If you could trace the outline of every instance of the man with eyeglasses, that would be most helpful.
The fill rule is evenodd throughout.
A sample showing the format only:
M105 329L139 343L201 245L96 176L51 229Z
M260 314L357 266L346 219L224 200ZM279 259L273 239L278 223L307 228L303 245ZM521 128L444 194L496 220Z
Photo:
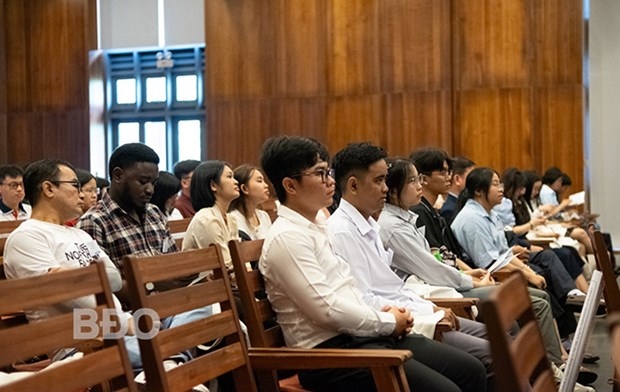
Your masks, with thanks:
M1 165L0 170L0 221L24 220L29 218L31 214L31 206L22 203L25 196L23 178L23 171L19 166L13 165Z

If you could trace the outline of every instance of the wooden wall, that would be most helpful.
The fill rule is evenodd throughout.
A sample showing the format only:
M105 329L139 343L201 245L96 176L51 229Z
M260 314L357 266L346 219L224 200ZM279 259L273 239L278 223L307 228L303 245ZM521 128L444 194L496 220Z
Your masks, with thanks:
M210 158L222 158L234 163L257 162L260 146L268 136L283 134L303 134L324 141L333 153L352 141L370 140L383 146L393 155L406 155L418 146L440 145L452 154L469 156L482 165L490 165L500 170L513 165L541 170L551 165L558 165L571 175L576 189L583 185L583 104L585 91L582 73L583 33L582 2L577 0L308 0L291 2L287 0L205 0L207 69L206 88L208 154Z
M0 0L0 163L8 162L22 164L43 158L58 158L65 159L80 167L89 167L88 51L96 48L96 0Z

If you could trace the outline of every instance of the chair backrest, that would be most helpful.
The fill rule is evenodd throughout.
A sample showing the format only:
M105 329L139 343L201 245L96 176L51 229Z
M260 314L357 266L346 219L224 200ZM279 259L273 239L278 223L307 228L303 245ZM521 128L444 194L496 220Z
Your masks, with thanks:
M546 354L545 348L527 290L527 283L521 274L515 273L501 284L486 301L482 302L482 309L489 339L491 345L497 390L504 391L558 391ZM509 339L507 332L516 320L520 326L520 332L513 340Z
M171 234L174 237L175 234L184 234L187 230L188 226L191 221L192 218L184 218L182 219L168 220L168 227Z
M185 252L146 257L125 257L124 266L128 285L130 302L133 310L148 309L156 312L161 320L168 317L218 303L222 313L198 319L182 325L159 331L153 339L139 340L148 391L186 391L197 385L232 371L236 389L242 391L256 390L256 386L250 368L246 344L239 325L228 276L226 272L219 245L212 245L207 248ZM163 361L172 355L220 338L226 343L204 355L193 359L167 372L163 366ZM191 286L177 288L163 292L148 292L147 283L165 281L211 270L215 276L213 280L199 282ZM137 328L141 331L153 331L153 321L149 316L139 317Z
M13 220L11 221L0 221L0 237L5 237L18 227L25 221L21 220Z
M598 269L602 272L604 285L603 292L606 304L607 310L609 313L616 312L620 312L620 292L609 254L606 247L602 233L598 230L590 230L590 234L594 249L595 249L595 256Z
M248 264L258 262L260 256L264 240L244 241L242 242L234 240L228 242L240 297L244 312L244 320L248 327L248 334L252 347L284 347L285 343L281 328L276 321L276 316L266 295L264 280L259 270L250 268Z
M612 347L612 356L614 365L615 375L620 375L620 312L616 312L608 316L608 322L610 334L610 340ZM614 387L613 391L616 391L620 389L620 379L614 376Z
M97 307L94 309L101 321L104 309L114 309L113 299L103 264L97 263L88 267L23 279L0 281L0 316L24 310L30 310L68 302L84 296L95 295ZM63 362L25 378L0 387L0 391L20 391L43 390L50 392L55 391L74 391L84 389L110 381L115 390L136 391L133 374L123 339L105 339L101 349L85 355L79 359ZM0 341L2 345L0 352L0 366L9 365L17 361L24 360L60 349L80 346L85 341L74 336L74 316L71 312L37 321L36 323L7 325L0 330Z

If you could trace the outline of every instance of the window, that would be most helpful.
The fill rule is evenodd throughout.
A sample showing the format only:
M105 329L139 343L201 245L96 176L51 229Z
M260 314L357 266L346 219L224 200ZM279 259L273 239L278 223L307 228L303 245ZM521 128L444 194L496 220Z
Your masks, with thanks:
M107 96L106 109L106 162L99 167L105 167L112 151L123 143L142 142L154 149L160 157L160 170L172 171L173 164L180 160L189 159L202 160L205 135L205 110L203 96L204 46L171 48L166 50L154 49L130 51L110 51L106 53Z

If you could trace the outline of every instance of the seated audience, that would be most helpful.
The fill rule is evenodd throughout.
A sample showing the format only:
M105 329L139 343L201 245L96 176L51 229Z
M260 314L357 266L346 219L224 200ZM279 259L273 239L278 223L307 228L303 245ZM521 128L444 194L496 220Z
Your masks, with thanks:
M244 240L252 240L263 239L271 225L271 220L268 213L258 207L269 199L269 187L261 170L255 166L247 165L241 165L234 169L234 175L239 185L239 197L231 202L230 209L230 215L235 218L239 231L239 236Z
M565 209L570 203L570 199L565 199L560 202L557 192L562 189L562 185L563 173L558 167L550 167L544 174L542 178L542 184L539 196L540 204L554 207L548 211L549 216L554 217Z
M330 174L328 153L324 146L309 138L283 136L270 139L264 144L261 155L261 163L274 188L281 203L276 220L266 236L259 267L264 277L268 297L276 313L288 346L306 348L335 348L339 347L367 349L390 348L408 349L415 352L415 357L404 364L405 372L411 389L415 391L486 391L485 370L481 363L472 356L457 349L416 334L409 334L414 320L407 309L388 305L378 309L367 304L351 276L349 265L333 253L331 244L326 232L326 223L320 210L331 205L335 187L334 181ZM325 369L299 372L299 378L304 388L315 390L347 390L364 391L375 390L369 369Z
M23 203L24 195L23 171L19 166L13 165L0 165L0 221L22 220L29 219L31 212L31 206Z
M160 170L157 182L151 199L151 203L157 206L161 212L165 215L168 220L179 220L184 218L175 207L178 192L181 190L181 183L175 176L168 172Z
M451 185L446 198L439 211L441 216L444 218L449 225L456 215L458 207L458 197L464 188L467 175L475 166L475 163L466 157L454 157L449 161L452 172L451 181Z
M103 194L106 192L110 185L110 181L105 178L99 177L95 177L97 190L97 200L100 200Z
M173 168L174 174L179 180L181 183L181 192L177 198L175 206L184 218L190 218L194 216L195 212L191 199L190 190L193 173L196 168L201 162L197 160L185 160L176 163Z
M82 208L82 213L84 213L97 203L97 189L96 180L94 176L89 172L85 170L79 169L75 169L75 171L77 178L81 185L82 192L84 196ZM77 222L79 216L65 223L65 225L73 227Z
M379 309L386 305L404 307L410 311L414 318L414 331L432 338L434 333L434 326L437 321L444 319L453 324L454 330L442 334L443 342L473 355L485 366L489 380L492 376L489 344L486 340L486 329L484 325L473 321L455 316L450 309L437 308L432 302L422 299L411 290L406 287L404 283L391 269L393 250L384 248L379 233L379 226L372 216L383 209L388 192L386 181L388 166L385 160L386 154L384 150L369 143L350 144L334 156L333 165L337 187L343 195L339 206L328 220L328 232L331 236L334 253L347 262L365 301L375 309ZM422 325L429 324L430 328Z
M467 297L479 298L482 291L477 288L492 287L496 284L492 277L483 269L473 269L468 266L461 271L456 264L456 260L442 258L441 253L433 254L427 240L415 224L419 216L408 209L421 203L422 189L420 182L422 178L410 160L399 158L388 159L388 174L386 179L387 191L387 202L379 216L380 236L385 247L393 251L391 267L401 279L406 280L411 277L431 285L452 287Z
M224 260L228 269L232 269L232 261L227 243L233 239L239 239L237 224L234 218L227 212L231 202L239 196L239 187L231 168L226 162L211 160L202 163L194 170L190 193L193 206L196 212L189 225L182 244L182 250L206 248L211 244L217 244L221 246Z

